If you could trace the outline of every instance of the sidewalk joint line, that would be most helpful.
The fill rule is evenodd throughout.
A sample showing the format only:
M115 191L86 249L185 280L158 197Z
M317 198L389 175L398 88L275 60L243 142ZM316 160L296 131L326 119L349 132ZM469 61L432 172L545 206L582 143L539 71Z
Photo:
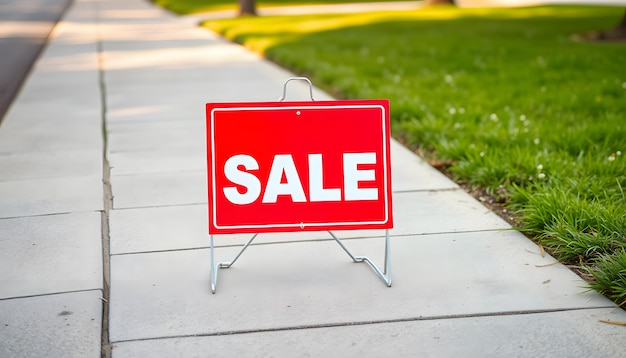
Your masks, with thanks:
M124 256L146 254L189 251L210 249L210 246L198 246L194 247L176 248L157 250L153 250L130 252L125 252L110 254L111 257L116 256ZM391 235L392 238L405 238L413 236L428 236L435 235L458 234L464 234L485 232L516 231L515 229L503 229L497 228L495 229L474 230L460 231L430 233L408 234ZM334 242L334 239L322 238L317 239L291 240L264 242L256 242L250 245L253 246L264 246L284 244L307 243L330 242ZM381 235L380 236L354 237L342 237L341 240L350 241L356 240L377 239L385 236ZM240 243L232 243L234 244L216 245L214 249L239 248L244 244Z
M110 209L115 210L140 209L159 208L175 207L179 206L198 205L209 205L205 202L198 202L194 203L190 203L172 204L165 204L161 205L157 204L153 205L139 206L124 207L118 208L114 206Z
M176 207L197 206L205 206L208 204L206 203L196 203L192 204L184 204L168 205L164 205L144 207L137 207L117 208L113 208L114 211L125 211L129 210L146 209L160 208L164 207L165 208Z
M581 307L529 310L513 311L491 312L471 314L459 314L422 317L424 316L393 319L365 321L326 323L295 326L288 326L271 328L249 329L197 334L164 336L121 340L110 342L113 344L170 339L205 337L214 337L246 334L279 332L296 330L317 329L346 327L372 325L381 324L444 320L472 318L519 316L525 315L553 313L603 309L611 309L615 306L600 306L598 307Z
M137 172L117 174L113 175L116 177L126 177L143 176L147 175L152 176L165 175L182 174L195 173L199 173L206 174L206 169L182 169L184 170L164 171L153 171ZM111 154L116 154L115 152L111 152Z
M18 219L23 218L29 218L44 217L51 216L68 215L72 214L89 213L97 213L102 211L100 210L89 210L85 211L79 211L63 212L49 213L37 214L27 215L15 216L1 217L0 220Z
M449 188L429 189L419 189L399 190L394 190L391 192L395 194L412 193L419 193L440 192L447 192L458 191L462 189L459 187L451 187Z
M95 288L91 289L76 290L64 291L54 292L48 293L36 294L20 296L0 298L0 301L5 301L19 299L24 299L40 297L52 296L56 295L71 294L85 292L99 291L103 292L101 288Z
M93 7L94 12L98 73L98 80L100 93L101 109L101 128L103 140L102 157L103 166L102 171L103 195L103 209L101 213L103 282L101 342L101 358L111 358L111 345L109 339L109 317L110 295L110 227L109 225L110 213L113 207L113 197L111 185L111 169L107 154L108 149L107 116L107 106L106 83L104 73L103 42L99 3L95 3Z

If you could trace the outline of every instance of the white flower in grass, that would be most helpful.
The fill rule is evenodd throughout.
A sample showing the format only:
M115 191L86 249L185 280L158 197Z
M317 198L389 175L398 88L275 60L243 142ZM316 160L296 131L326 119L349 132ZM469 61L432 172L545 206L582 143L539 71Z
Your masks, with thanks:
M452 84L454 82L454 78L451 75L447 74L444 77L444 81L449 84Z
M535 138L533 141L533 142L535 145L539 145L540 144L540 140L539 138Z
M464 114L465 113L465 109L462 107L458 109L458 111L460 114Z
M479 153L480 157L484 157L485 156L485 152L482 151Z
M519 120L523 122L525 122L527 119L527 117L523 114L519 116Z
M625 90L626 88L626 82L624 82L623 84L622 82L622 86Z
M546 174L542 172L543 168L544 168L542 164L538 164L536 168L538 173L537 174L537 178L541 180L545 179L546 178Z
M449 113L452 115L453 115L458 111L453 107L449 109Z
M615 160L616 159L616 155L615 153L611 153L608 158L609 163L610 162Z
M617 152L616 150L616 155L619 156L621 156L622 152L618 150Z
M498 118L497 114L493 113L489 116L489 119L495 122L499 121L498 120Z

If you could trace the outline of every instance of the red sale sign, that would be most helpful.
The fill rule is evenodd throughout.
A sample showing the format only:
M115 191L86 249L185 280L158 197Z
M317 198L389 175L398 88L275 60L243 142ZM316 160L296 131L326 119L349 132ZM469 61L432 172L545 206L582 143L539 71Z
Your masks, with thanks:
M252 103L209 103L206 107L209 233L214 234L357 229L387 229L393 227L391 193L389 103L385 100L364 100L360 101L272 102Z

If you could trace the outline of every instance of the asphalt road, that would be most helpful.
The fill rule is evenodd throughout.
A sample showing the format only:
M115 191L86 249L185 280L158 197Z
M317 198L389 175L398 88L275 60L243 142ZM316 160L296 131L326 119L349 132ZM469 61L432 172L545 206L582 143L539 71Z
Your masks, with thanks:
M21 85L28 74L34 62L44 47L51 31L71 2L71 0L0 0L0 124L18 91Z

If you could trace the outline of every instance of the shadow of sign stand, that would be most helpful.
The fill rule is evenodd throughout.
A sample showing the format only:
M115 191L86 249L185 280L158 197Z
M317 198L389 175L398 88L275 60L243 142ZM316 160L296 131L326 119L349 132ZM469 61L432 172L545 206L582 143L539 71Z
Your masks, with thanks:
M219 270L231 267L260 233L319 231L327 231L353 261L367 263L388 287L392 282L389 231L393 226L390 154L389 101L383 100L315 101L311 82L302 76L286 79L283 89L283 96L276 102L210 103L206 105L208 203L211 271L211 291L215 294ZM353 229L385 229L384 265L382 269L366 256L353 255L332 231ZM214 254L214 234L250 233L254 234L231 261L215 263ZM308 82L311 101L284 102L288 83L293 80L302 80Z

